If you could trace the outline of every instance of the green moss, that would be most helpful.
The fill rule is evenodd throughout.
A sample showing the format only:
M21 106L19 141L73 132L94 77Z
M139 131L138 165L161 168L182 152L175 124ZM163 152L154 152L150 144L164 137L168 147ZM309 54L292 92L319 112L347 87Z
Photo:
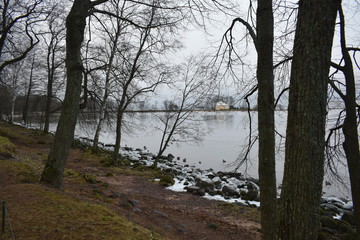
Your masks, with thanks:
M165 175L160 178L160 182L159 183L164 186L172 186L175 182L172 176L168 175Z
M56 239L87 239L91 240L100 239L122 239L126 240L145 239L162 239L159 235L132 223L100 205L82 202L66 196L61 192L44 187L36 184L30 185L17 185L16 191L8 191L1 196L7 200L8 208L12 213L13 230L16 234L16 239L25 239L29 240L36 239L45 239L49 238ZM10 239L10 232L5 233L5 239ZM26 201L15 201L18 199L26 199Z
M0 122L0 135L4 137L11 139L9 140L15 139L18 141L29 144L32 144L37 142L40 136L43 137L47 136L45 135L41 132L37 130L29 130L20 126L8 124L9 123Z
M38 182L40 173L36 171L30 166L23 162L5 160L1 160L0 163L0 176L2 171L6 171L6 175L8 175L11 177L11 181L17 182L30 183Z
M76 177L80 177L81 176L76 170L72 169L65 169L64 174L64 176Z
M11 154L15 152L15 145L11 142L10 141L8 138L0 136L0 153L3 154L7 154L11 156Z
M207 226L207 228L214 229L215 230L219 228L219 225L218 225L214 223L209 223Z
M92 184L96 184L98 181L95 175L90 174L86 174L82 177L84 177L85 181Z

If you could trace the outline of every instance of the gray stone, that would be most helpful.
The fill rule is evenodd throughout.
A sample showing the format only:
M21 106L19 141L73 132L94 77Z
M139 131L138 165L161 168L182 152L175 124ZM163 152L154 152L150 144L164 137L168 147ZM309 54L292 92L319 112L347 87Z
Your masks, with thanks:
M196 180L196 184L194 184L202 189L209 188L207 189L213 190L215 188L215 184L209 180L210 181L206 181L201 179L196 179L195 182Z
M160 216L164 218L168 218L168 216L164 213L160 211L154 210L153 211L155 214Z
M257 199L258 195L258 191L254 190L250 190L247 192L242 191L241 198L244 200L255 201L253 200Z
M240 197L240 194L238 190L236 189L234 189L226 185L222 188L222 191L224 196L235 197L237 198Z
M188 191L186 192L192 193L196 191L199 191L201 189L199 187L195 186L188 186L184 188Z
M139 208L133 208L132 211L137 212L141 212L143 211Z
M337 221L334 219L330 217L325 216L321 216L320 219L321 224L322 226L327 228L334 229L337 227Z
M132 206L136 206L140 204L141 203L137 200L129 200L129 202Z
M354 213L350 211L344 210L344 213L341 219L352 225L355 225L355 220Z
M351 204L347 203L349 204L344 204L342 207L343 209L348 210L352 210L353 208L353 204Z
M343 212L343 211L334 205L330 203L323 203L325 204L321 204L321 208L322 207L327 210L329 210L337 214L342 214Z

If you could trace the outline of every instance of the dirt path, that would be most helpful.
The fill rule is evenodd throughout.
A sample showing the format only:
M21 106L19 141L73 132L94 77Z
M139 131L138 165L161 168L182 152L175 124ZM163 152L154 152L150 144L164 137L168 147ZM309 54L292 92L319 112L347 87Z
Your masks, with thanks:
M134 222L152 230L169 239L201 239L216 240L245 239L249 240L254 239L260 239L258 216L257 210L246 207L241 207L219 201L210 200L187 193L183 193L171 191L160 185L152 182L149 178L116 173L114 176L105 176L109 169L99 166L79 165L73 162L74 158L74 152L70 157L70 163L76 170L82 174L89 174L96 175L100 183L94 184L89 184L81 186L68 182L66 186L68 192L75 194L81 192L80 197L88 198L95 192L112 200L107 204L112 210ZM75 162L79 162L78 158Z

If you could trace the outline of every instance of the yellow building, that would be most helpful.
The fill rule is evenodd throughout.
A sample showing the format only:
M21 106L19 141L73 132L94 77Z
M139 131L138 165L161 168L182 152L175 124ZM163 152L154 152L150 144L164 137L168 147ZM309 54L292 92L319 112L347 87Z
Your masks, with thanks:
M227 110L229 109L229 105L221 101L220 101L216 103L215 109L216 111L221 110Z

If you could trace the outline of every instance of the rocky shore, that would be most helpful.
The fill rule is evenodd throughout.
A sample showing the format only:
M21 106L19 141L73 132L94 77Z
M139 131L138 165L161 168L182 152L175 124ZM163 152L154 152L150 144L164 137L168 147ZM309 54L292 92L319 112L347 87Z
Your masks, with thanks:
M241 173L235 172L215 172L213 169L203 170L187 164L179 158L175 158L171 153L166 156L162 156L158 164L158 168L172 176L173 180L166 189L174 191L186 192L210 199L219 200L233 203L237 205L256 208L260 206L260 189L258 185L258 180L251 178L245 178ZM355 227L353 203L347 199L343 198L329 197L323 197L321 200L321 220L322 230L318 239L328 239L328 235L335 236L348 237L345 239L353 239L355 232ZM145 149L135 149L128 147L123 147L120 152L121 156L127 160L131 166L136 166L140 165L149 166L153 165L155 155ZM86 145L91 144L91 140L86 138L77 138L78 141ZM113 149L113 145L103 145L103 149L111 151ZM160 181L160 179L155 179L155 181ZM279 196L281 189L278 190Z

